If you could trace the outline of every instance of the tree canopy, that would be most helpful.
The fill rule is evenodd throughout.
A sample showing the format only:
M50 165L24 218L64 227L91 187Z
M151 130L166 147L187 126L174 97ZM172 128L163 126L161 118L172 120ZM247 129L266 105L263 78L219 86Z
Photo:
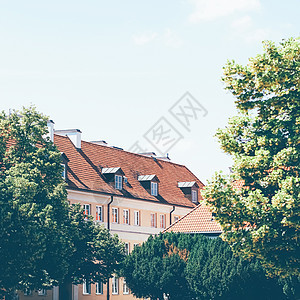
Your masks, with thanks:
M300 125L300 40L291 38L282 42L278 46L271 42L264 42L264 53L248 60L250 61L245 67L230 60L224 68L223 80L225 84L225 88L233 94L239 115L229 120L228 126L224 129L219 129L217 135L222 149L233 158L232 174L228 176L218 173L207 186L204 194L206 201L211 207L223 229L223 239L227 241L235 252L246 257L256 257L260 259L271 274L278 274L282 276L299 275L300 255L300 200L299 196L300 184L299 174L300 150L300 139L299 135Z
M69 207L67 200L67 194L64 181L62 177L61 154L47 136L47 117L37 112L34 107L25 108L20 112L15 111L8 115L3 112L0 116L0 255L1 259L0 270L0 294L7 294L16 289L35 289L48 287L66 282L77 282L87 278L94 280L107 280L118 266L118 261L122 261L123 253L123 246L116 237L112 237L106 229L97 226L90 220L85 220L82 210L79 206Z
M139 298L143 297L153 299L164 299L164 295L171 299L208 299L270 299L295 299L295 287L299 287L299 280L292 283L286 283L285 289L289 294L289 298L284 294L283 285L275 278L268 278L265 271L258 261L254 259L247 261L240 257L235 256L227 243L218 238L213 239L197 234L193 235L181 233L164 233L154 237L150 236L147 241L140 246L135 247L131 254L126 257L122 269L122 275L126 278L126 282L134 295Z

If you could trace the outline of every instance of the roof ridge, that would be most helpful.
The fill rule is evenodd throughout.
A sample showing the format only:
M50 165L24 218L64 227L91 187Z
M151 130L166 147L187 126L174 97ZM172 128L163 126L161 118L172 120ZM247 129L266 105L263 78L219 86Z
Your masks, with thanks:
M127 150L123 150L111 147L112 146L108 146L96 144L92 142L82 140L82 142L90 144L96 147L105 147L114 150L126 152L126 153L136 155L140 157L146 158L147 159L151 159L155 158L159 160L159 162L168 163L176 165L183 167L185 167L185 165L171 161L167 161L156 157L154 156L149 156L151 157L142 154L131 152ZM189 169L190 173L193 173L190 171Z

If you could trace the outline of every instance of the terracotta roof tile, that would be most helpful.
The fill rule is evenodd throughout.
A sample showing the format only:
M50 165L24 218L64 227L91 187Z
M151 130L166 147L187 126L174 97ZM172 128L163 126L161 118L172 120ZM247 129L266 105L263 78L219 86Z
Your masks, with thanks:
M123 196L130 198L136 198L163 203L188 207L196 207L191 201L187 199L182 191L178 186L178 182L190 182L195 181L201 190L204 185L189 169L182 165L171 162L133 153L118 149L88 142L82 141L80 150L76 149L71 140L65 136L55 135L55 143L60 151L64 153L69 160L67 169L68 177L68 184L70 188L74 188L106 193ZM120 167L127 178L129 184L124 184L122 191L115 189L113 185L109 184L101 173L102 168L113 168ZM138 176L144 175L155 174L159 181L159 197L152 196L141 184L138 180ZM200 202L202 198L199 191L198 198Z
M168 227L164 232L172 232L195 233L221 233L222 231L221 227L216 221L213 217L208 207L204 204L200 204L192 210L186 215Z

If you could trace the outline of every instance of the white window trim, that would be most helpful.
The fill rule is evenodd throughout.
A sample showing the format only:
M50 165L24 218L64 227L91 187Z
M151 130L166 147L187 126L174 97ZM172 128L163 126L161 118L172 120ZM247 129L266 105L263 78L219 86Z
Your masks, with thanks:
M91 215L91 205L89 204L83 204L84 214L86 217ZM88 210L88 213L85 212Z
M129 289L126 283L125 277L123 280L123 293L124 295L128 295L129 293Z
M118 295L119 293L119 282L118 278L117 278L114 276L113 275L112 282L112 295Z
M130 213L129 209L123 209L123 224L126 225L130 225Z
M103 295L103 282L96 282L96 295ZM99 287L99 283L101 287L101 291L99 292L98 293Z
M115 207L112 207L112 223L119 223L119 209ZM115 218L116 220L114 220L114 216L116 216L116 218ZM116 212L115 214L113 213Z
M103 222L103 206L98 206L100 205L96 206L96 221L99 222ZM99 210L99 208L101 209L101 213L100 215L98 214Z
M46 290L44 289L38 289L37 293L38 293L39 296L45 296L46 294Z
M62 163L61 164L62 168L63 166L62 176L65 180L66 178L66 164Z
M83 289L83 295L90 295L91 293L91 283L90 282L88 283L86 282L88 281L84 280L82 285ZM89 283L90 287L90 292L87 291L87 286Z
M115 175L115 188L119 190L122 190L123 186L122 181L123 179L121 175Z
M140 211L134 211L134 225L136 226L140 226Z
M193 203L197 203L198 201L198 191L194 189L192 189L192 201Z
M151 180L151 195L156 196L158 195L158 183L156 182L152 182Z

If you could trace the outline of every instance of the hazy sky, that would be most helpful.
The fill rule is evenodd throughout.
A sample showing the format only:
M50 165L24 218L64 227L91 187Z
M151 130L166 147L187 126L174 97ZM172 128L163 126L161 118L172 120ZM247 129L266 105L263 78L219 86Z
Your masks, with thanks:
M217 128L226 126L228 118L236 114L233 97L223 90L221 79L222 68L228 59L234 59L243 64L247 63L248 58L262 52L262 40L269 39L278 42L284 38L300 36L300 0L159 0L128 0L110 1L92 0L78 1L54 0L48 1L34 0L10 1L0 0L0 98L2 110L16 109L33 104L42 112L54 120L56 129L80 128L84 140L106 140L108 144L128 149L136 142L145 149L158 153L156 145L163 154L167 151L172 161L186 165L205 183L217 169L227 171L231 163L230 158L221 151L214 137ZM187 91L194 97L187 100L185 96L182 101L190 101L192 107L178 101ZM158 135L161 129L165 135ZM173 107L173 114L168 110ZM178 114L182 108L184 113Z

